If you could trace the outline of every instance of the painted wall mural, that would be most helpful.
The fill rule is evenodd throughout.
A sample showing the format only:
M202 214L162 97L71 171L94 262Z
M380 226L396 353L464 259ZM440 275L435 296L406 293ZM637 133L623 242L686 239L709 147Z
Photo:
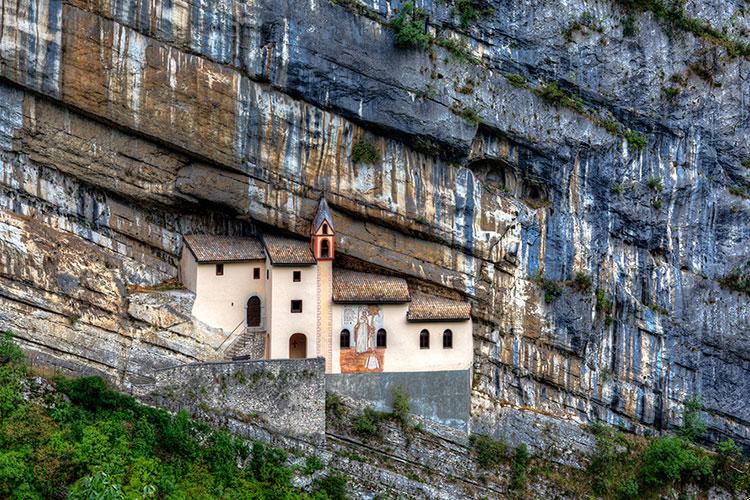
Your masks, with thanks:
M350 349L340 349L340 365L342 373L375 372L383 372L384 350L376 348L376 335L378 330L383 327L383 312L378 305L354 305L345 307L342 316L341 330L349 330L350 336Z

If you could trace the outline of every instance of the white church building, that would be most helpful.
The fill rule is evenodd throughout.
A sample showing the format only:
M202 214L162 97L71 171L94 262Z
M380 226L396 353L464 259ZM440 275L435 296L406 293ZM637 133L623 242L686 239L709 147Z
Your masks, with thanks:
M327 373L413 372L469 370L473 353L471 307L469 303L412 291L403 278L337 269L334 265L336 239L333 219L325 199L321 199L311 229L309 241L268 234L251 237L189 235L184 238L185 245L180 262L180 280L195 296L192 314L197 320L225 332L227 338L244 336L250 346L249 357L267 359L325 357Z

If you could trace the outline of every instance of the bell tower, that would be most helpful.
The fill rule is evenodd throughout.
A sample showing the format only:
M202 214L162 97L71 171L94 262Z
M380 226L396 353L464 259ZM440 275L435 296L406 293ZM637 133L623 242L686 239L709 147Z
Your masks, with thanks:
M324 197L320 199L317 211L311 227L311 249L317 263L318 280L317 284L318 292L318 342L316 348L317 355L325 357L325 372L329 374L332 370L332 269L335 249L335 236L333 219L326 201Z
M332 261L334 258L335 234L334 230L333 219L331 215L325 198L321 198L319 204L318 209L311 228L311 249L316 260L319 261Z

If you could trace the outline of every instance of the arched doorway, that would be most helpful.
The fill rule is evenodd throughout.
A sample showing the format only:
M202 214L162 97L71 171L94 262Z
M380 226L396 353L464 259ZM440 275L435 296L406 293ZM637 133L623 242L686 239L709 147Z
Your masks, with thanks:
M247 305L247 327L256 327L260 326L261 322L261 306L260 297L254 296L248 300Z
M302 359L306 358L307 349L306 342L306 336L301 333L296 333L291 336L289 340L289 359Z

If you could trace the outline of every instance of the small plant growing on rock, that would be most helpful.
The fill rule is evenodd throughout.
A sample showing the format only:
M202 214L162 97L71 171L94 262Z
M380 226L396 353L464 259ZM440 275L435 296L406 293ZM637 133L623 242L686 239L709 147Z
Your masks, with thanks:
M508 445L504 442L486 435L472 434L470 437L470 443L474 451L475 459L479 465L485 469L495 470L505 461Z
M684 402L683 424L679 434L686 439L694 442L706 432L706 426L702 414L703 405L701 397L697 394L693 394Z
M663 201L658 197L654 199L652 203L653 207L657 210L659 210L661 209L663 205Z
M352 153L351 158L354 163L376 164L379 163L381 159L380 152L371 142L363 140L358 140L352 147Z
M314 489L317 494L323 494L323 498L331 500L346 500L348 497L346 492L347 482L346 476L338 472L331 472L328 475L318 479L314 483ZM316 494L315 499L318 498Z
M596 299L596 310L608 313L612 307L612 303L607 299L605 291L602 289L597 289L595 293Z
M380 413L376 411L372 408L368 407L364 411L354 422L353 431L357 434L364 437L374 437L380 434L379 422L382 417Z
M617 194L621 195L624 194L625 189L624 188L621 183L617 183L612 186L612 191Z
M545 302L549 304L555 301L561 296L563 291L561 286L557 282L550 280L546 279L541 275L536 278L537 283L543 288L544 292L544 296Z
M728 188L729 193L735 196L747 199L748 198L749 198L747 191L744 187L733 186Z
M404 390L402 386L398 386L393 391L393 410L391 415L393 419L402 425L402 427L408 425L408 418L410 410L410 407L408 395Z
M331 392L326 392L325 397L325 408L326 416L329 420L340 421L346 414L346 408L343 403L343 402L338 394Z
M725 276L718 279L719 284L723 287L728 289L746 294L750 297L750 261L742 265L738 266L735 268Z
M655 176L650 176L647 182L647 186L652 190L656 192L663 192L664 188L663 180L659 177Z
M629 145L638 151L642 151L646 145L646 139L643 135L636 131L628 129L623 134Z
M573 285L576 290L582 293L586 293L590 292L592 285L592 281L589 275L581 271L577 271L573 281Z
M526 471L529 461L529 454L526 444L522 443L515 449L511 471L511 478L510 489L517 491L523 491L526 487L527 478Z
M405 2L398 11L397 15L391 22L391 26L395 32L395 42L398 47L403 48L418 48L425 49L433 39L426 31L427 13L422 9L414 6L413 2Z
M475 125L479 124L482 120L477 111L471 108L467 107L460 108L452 107L451 111L458 116L464 119L467 123Z
M528 86L526 78L519 74L514 73L510 73L504 75L507 81L512 85L517 88L524 88Z

